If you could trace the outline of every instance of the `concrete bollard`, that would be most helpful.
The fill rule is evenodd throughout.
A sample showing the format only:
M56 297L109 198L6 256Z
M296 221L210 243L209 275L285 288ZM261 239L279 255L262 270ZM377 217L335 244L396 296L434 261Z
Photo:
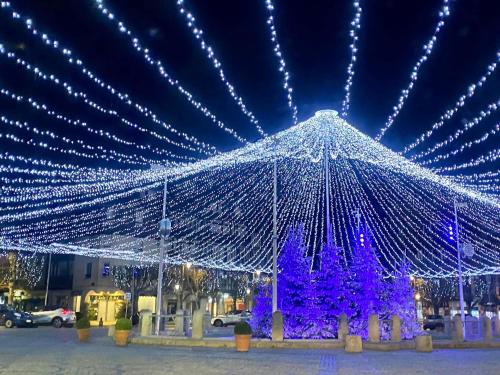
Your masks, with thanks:
M275 311L272 315L272 341L283 341L284 337L283 332L283 316L281 312L279 311Z
M433 349L432 336L428 335L424 335L420 336L416 336L415 340L416 346L416 351L419 352L432 352Z
M342 313L339 318L338 329L338 339L342 341L345 341L346 337L348 334L348 322L347 315L344 313Z
M445 316L444 319L444 334L447 336L451 336L451 320L450 316Z
M149 310L145 310L141 312L140 317L140 328L139 333L140 331L140 336L151 336L152 334L152 312Z
M345 338L345 352L350 353L360 353L363 351L362 346L362 341L361 336L357 335L347 335Z
M391 341L394 342L400 342L401 340L401 321L399 317L400 316L394 315L392 316L391 327Z
M211 320L211 316L209 312L205 311L204 310L203 318L203 322L204 332L205 334L209 333L212 329Z
M175 331L176 335L184 336L185 334L184 327L185 311L181 309L179 309L176 311L175 322Z
M115 331L115 325L110 325L108 328L108 336L113 337L114 337Z
M456 315L453 319L453 341L458 342L463 342L464 340L464 334L462 322L460 316Z
M200 301L200 310L204 312L203 322L204 334L205 334L209 333L212 327L211 322L211 315L209 311L208 310L208 298L201 298Z
M484 341L491 341L493 340L492 323L490 318L485 316L484 316L479 320L481 320L482 332L482 337Z
M371 314L369 317L368 328L368 341L373 343L377 343L380 342L380 325L378 317L379 316L375 314Z
M199 310L195 310L193 314L192 323L192 333L191 335L192 339L202 339L203 337L203 329L204 311Z

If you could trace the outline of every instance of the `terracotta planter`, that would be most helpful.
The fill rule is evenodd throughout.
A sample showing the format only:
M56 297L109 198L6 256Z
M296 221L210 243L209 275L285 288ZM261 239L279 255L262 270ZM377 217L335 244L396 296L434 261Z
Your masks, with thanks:
M128 344L129 330L116 330L114 336L116 345L119 346L127 346Z
M251 335L235 335L236 350L239 352L248 352L250 347Z
M86 328L84 329L77 329L78 337L80 342L84 342L88 341L90 334L90 329Z

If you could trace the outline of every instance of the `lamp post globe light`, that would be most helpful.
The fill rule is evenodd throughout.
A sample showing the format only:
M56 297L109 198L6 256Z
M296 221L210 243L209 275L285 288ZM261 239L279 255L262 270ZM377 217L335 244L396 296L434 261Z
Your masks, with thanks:
M163 238L168 238L171 232L171 222L169 218L165 218L161 220L160 221L160 231L159 229L160 236L165 237Z

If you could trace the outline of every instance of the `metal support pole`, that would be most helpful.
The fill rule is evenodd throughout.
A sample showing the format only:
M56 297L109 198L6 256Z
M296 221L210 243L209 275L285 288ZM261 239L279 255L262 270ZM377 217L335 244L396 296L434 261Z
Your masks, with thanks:
M134 312L135 291L135 265L132 269L132 278L131 297L131 318L133 318Z
M454 200L454 205L455 225L456 239L458 264L459 282L459 296L460 302L461 318L463 329L464 335L465 339L465 317L464 306L463 283L462 271L461 256L460 245L459 228L458 223L457 202L455 197Z
M272 312L278 311L277 304L277 160L275 157L274 161L273 172L273 262L272 269L273 273L272 278Z
M324 165L325 169L325 180L326 208L325 206L326 214L326 225L327 243L330 247L331 243L331 230L330 207L330 190L329 188L330 184L329 161L329 155L328 144L329 143L325 142L324 147L324 153L325 161Z
M48 264L47 275L46 284L45 301L44 306L46 307L48 303L48 295L50 279L51 265L51 253L49 253Z
M161 234L160 245L159 258L158 281L157 289L156 308L155 334L155 335L159 335L160 329L161 310L162 304L162 294L163 272L164 263L165 241L165 236ZM162 218L165 219L166 217L166 209L167 187L167 177L165 177L164 187L163 202L163 211Z

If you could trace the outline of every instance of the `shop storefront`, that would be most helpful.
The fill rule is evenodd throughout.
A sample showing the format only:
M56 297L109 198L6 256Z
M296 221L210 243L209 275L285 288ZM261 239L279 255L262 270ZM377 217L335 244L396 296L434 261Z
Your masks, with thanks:
M125 295L123 291L98 291L91 290L86 295L84 301L87 307L88 315L92 325L98 325L101 320L104 325L113 325L118 317L124 315L125 307Z

